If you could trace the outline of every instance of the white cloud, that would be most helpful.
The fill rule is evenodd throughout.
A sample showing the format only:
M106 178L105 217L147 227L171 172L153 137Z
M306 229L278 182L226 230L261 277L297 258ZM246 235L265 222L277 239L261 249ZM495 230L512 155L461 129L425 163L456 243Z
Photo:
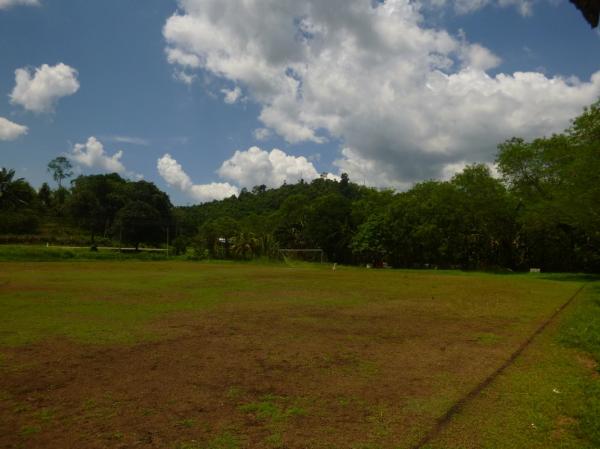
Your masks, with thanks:
M399 186L441 175L445 166L463 161L491 162L496 152L496 144L514 135L528 138L560 131L569 125L569 120L600 95L600 71L586 81L534 72L500 73L491 77L486 71L502 62L491 50L441 29L427 28L418 4L405 0L388 0L382 4L368 0L254 0L225 2L221 0L179 0L179 11L167 20L163 32L169 49L196 56L201 71L242 88L246 96L261 106L260 118L264 126L291 142L340 140L345 150L337 164L348 171L352 178ZM500 0L501 5L516 4L525 12L527 2ZM183 64L172 58L177 67L189 69L190 63Z
M473 13L489 6L494 6L503 8L514 7L521 16L530 16L533 12L533 0L421 0L417 3L427 9L438 9L447 7L451 7L455 13L461 15Z
M40 113L43 112L51 112L59 99L66 96L72 95L78 91L80 86L77 78L78 74L75 69L60 62L59 64L52 66L45 64L35 69L33 73L27 68L20 68L15 71L15 78L16 84L10 96L12 104L17 104L22 106L27 110Z
M123 153L121 150L110 156L105 152L103 144L94 137L90 137L85 144L75 144L69 157L82 166L97 169L108 172L115 172L124 175L141 179L141 175L127 171L121 160Z
M20 5L27 6L39 6L40 4L39 0L0 0L0 10L3 9L7 9L11 7Z
M177 81L181 82L189 86L194 82L197 77L193 74L188 73L184 70L175 70L173 74L173 78Z
M170 186L174 187L190 196L197 201L204 202L223 199L239 193L238 189L228 183L215 183L200 185L193 184L190 178L179 163L169 154L167 153L157 161L157 168L160 175L167 183Z
M302 156L298 157L289 155L278 149L268 152L256 147L252 147L245 151L236 151L230 159L224 161L218 172L221 177L234 182L243 187L251 187L263 184L269 187L279 187L285 182L294 183L302 179L309 181L320 176L312 163Z
M452 179L456 175L462 172L467 166L472 164L472 162L463 161L455 163L448 164L442 168L442 175L441 179L447 181ZM492 177L499 178L501 177L500 173L496 164L491 162L485 164L488 168Z
M404 182L400 181L388 173L389 171L385 163L374 159L366 159L358 152L348 147L341 149L342 157L334 161L333 165L337 167L340 173L347 173L353 182L360 184L382 187L388 187L393 186L401 190L407 189L411 186L410 182Z
M122 143L141 146L147 146L151 143L147 140L142 138L130 136L122 136L116 135L108 138L107 140L113 141L118 143Z
M14 140L23 135L27 134L28 130L27 126L20 125L0 116L0 141L5 141Z
M233 104L237 102L240 98L242 94L242 93L241 89L237 86L233 89L222 89L221 91L224 95L224 102L228 104Z
M271 132L269 129L265 128L259 128L254 130L253 134L255 139L261 141L268 140L271 136Z
M172 64L177 64L184 67L197 68L201 65L199 57L193 54L185 52L179 49L175 48L167 48L166 53L168 62Z
M231 158L223 162L217 173L223 179L233 183L226 182L195 185L181 165L168 153L158 160L157 165L158 172L168 185L176 188L198 201L203 202L223 199L239 193L240 187L250 188L255 186L264 184L268 187L279 187L285 182L294 183L300 180L311 181L321 176L317 171L312 163L302 156L298 157L289 155L278 149L274 149L269 152L256 147L252 147L245 151L236 151ZM339 181L339 177L330 173L326 173L325 178Z

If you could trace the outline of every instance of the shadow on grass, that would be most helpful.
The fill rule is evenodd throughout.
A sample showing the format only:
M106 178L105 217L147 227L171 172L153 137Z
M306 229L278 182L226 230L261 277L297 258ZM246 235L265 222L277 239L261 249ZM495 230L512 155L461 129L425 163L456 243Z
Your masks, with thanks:
M600 281L600 275L596 274L574 273L550 273L548 274L544 274L538 277L541 279L557 281L572 282L595 282Z

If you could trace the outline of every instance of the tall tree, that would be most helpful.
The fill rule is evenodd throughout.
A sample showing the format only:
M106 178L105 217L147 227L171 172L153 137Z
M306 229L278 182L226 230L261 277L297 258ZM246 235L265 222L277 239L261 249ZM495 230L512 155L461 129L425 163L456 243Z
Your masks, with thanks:
M160 213L153 207L149 204L141 201L131 201L118 212L116 224L120 236L124 242L132 244L138 251L140 243L144 243L157 244L163 241L165 228L161 221Z
M62 180L70 178L73 174L71 162L67 158L63 156L59 156L49 162L47 167L48 171L52 174L53 178L58 184L59 189L63 188L62 187Z
M130 199L126 190L128 182L115 173L102 175L80 176L73 181L72 192L66 204L72 220L89 231L93 243L95 234L102 234L106 236L112 227L118 212Z
M37 196L35 190L22 178L15 178L15 170L3 168L0 171L0 233L19 234L36 232L39 224L37 201Z

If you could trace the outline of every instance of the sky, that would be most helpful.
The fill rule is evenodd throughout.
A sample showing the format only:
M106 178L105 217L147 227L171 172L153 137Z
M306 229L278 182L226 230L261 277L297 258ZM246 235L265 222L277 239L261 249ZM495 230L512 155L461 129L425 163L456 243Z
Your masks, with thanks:
M563 131L575 116L600 97L600 36L567 0L173 0L0 0L0 166L14 169L36 187L53 180L45 168L50 160L61 155L70 158L77 174L116 172L127 178L151 180L168 193L175 204L193 204L228 197L260 183L269 187L324 176L334 179L345 171L355 183L401 190L426 179L447 179L470 163L494 163L497 144L515 135L528 139Z

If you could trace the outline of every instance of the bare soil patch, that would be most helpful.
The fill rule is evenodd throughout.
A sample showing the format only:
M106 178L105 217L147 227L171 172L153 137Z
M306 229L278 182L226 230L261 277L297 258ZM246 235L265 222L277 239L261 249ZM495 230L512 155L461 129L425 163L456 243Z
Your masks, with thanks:
M501 362L509 352L506 346L481 345L471 336L489 331L502 332L505 322L453 320L387 305L381 308L367 306L345 310L300 307L285 309L277 303L261 303L225 305L207 313L171 317L156 326L178 328L181 336L164 341L132 345L100 346L80 345L60 339L15 349L3 349L0 383L0 448L13 448L173 448L190 441L209 442L220 434L236 435L240 447L348 448L371 444L381 447L407 446L432 425L440 411ZM275 413L260 413L261 407L275 409Z

